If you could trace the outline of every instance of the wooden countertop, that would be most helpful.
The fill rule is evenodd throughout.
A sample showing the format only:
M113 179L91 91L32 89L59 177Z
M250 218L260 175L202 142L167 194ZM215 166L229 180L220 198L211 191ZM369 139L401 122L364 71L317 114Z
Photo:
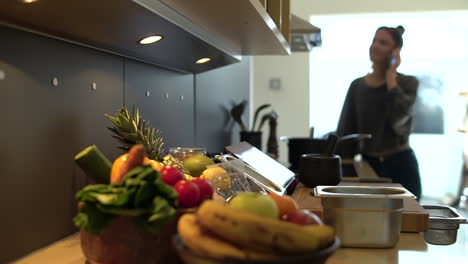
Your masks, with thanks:
M346 248L340 248L327 260L326 264L353 264L357 263L364 264L403 264L426 263L465 263L468 259L468 236L467 225L461 225L458 234L458 238L455 244L448 246L439 246L427 244L423 238L422 233L401 233L400 240L395 248L389 249L368 249ZM38 251L15 262L15 264L40 264L44 263L51 264L85 264L86 262L81 250L79 235L75 234Z
M460 225L457 242L449 246L440 246L427 244L424 240L423 233L401 233L399 241L395 248L387 249L369 249L347 248L340 248L327 260L326 264L396 264L433 263L466 263L468 259L468 225ZM13 263L16 264L40 264L44 263L51 264L85 264L86 262L81 250L79 235L75 234L42 249L41 249Z

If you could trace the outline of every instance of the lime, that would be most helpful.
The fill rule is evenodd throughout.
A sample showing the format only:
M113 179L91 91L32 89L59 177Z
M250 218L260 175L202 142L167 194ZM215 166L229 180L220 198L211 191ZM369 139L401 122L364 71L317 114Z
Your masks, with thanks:
M214 163L211 159L206 156L202 155L194 155L187 158L183 161L183 166L189 171L191 176L195 177L199 177L204 170L205 170L208 165L213 165Z

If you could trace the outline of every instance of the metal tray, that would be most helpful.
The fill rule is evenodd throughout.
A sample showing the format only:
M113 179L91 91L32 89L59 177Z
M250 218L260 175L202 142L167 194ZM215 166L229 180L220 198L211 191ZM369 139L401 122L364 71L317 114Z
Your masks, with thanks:
M314 190L316 196L320 196L323 209L324 222L335 227L335 229L342 242L343 247L385 248L390 248L395 246L399 239L401 227L401 217L404 205L404 199L409 198L414 198L414 195L404 188L400 187L349 186L317 186Z
M289 186L293 181L296 174L260 150L246 142L241 142L241 143L228 146L224 148L228 154L221 156L228 160L234 158L242 160L245 164L245 172L247 177L251 180L267 190L279 194L284 194Z
M315 195L321 197L331 197L354 198L379 198L394 199L413 198L417 198L413 194L403 187L389 187L367 186L318 186L314 188Z
M465 224L468 222L466 218L462 217L454 208L448 206L440 205L422 205L429 213L429 227L428 231L424 233L424 238L426 242L431 244L438 245L450 245L456 242L457 238L457 234L460 224Z

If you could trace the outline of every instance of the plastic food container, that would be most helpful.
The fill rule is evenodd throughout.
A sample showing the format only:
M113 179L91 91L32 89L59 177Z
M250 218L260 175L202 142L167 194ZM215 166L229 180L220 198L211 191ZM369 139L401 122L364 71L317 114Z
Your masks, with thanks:
M207 153L206 149L205 148L193 147L175 147L169 149L169 154L176 158L178 160L182 162L187 158L194 155L206 155Z
M427 232L424 232L424 238L426 242L431 244L438 245L450 245L456 242L457 238L457 234L460 224L466 224L468 220L463 217L453 208L448 206L438 205L422 205L429 213L429 228Z
M402 187L348 186L317 186L314 190L316 196L320 196L323 209L323 217L325 223L335 227L336 232L340 239L343 247L384 248L389 248L394 247L399 240L401 225L401 217L404 205L404 199L411 198L415 196Z
M335 237L334 243L328 247L317 251L300 255L280 257L281 258L270 260L246 260L227 258L221 259L200 255L190 250L184 243L179 235L175 235L173 238L173 243L174 247L178 253L180 258L184 264L323 264L340 246L340 241L338 237Z

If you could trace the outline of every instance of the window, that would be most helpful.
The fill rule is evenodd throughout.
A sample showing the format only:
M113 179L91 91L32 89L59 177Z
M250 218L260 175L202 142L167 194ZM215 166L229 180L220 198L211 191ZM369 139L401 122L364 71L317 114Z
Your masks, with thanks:
M314 126L317 137L336 129L344 98L351 81L366 74L371 71L371 64L369 60L369 47L376 29L381 26L396 26L401 25L405 26L404 45L401 54L403 63L399 68L400 72L416 76L420 81L418 96L418 102L415 107L414 131L410 139L411 144L417 155L421 172L424 196L437 199L457 197L460 187L463 151L463 134L456 130L462 124L465 111L465 99L459 95L460 90L468 90L466 78L468 71L468 11L453 11L447 12L401 13L335 15L311 16L311 22L322 29L323 47L313 49L310 55L310 126ZM428 123L425 119L433 122Z

